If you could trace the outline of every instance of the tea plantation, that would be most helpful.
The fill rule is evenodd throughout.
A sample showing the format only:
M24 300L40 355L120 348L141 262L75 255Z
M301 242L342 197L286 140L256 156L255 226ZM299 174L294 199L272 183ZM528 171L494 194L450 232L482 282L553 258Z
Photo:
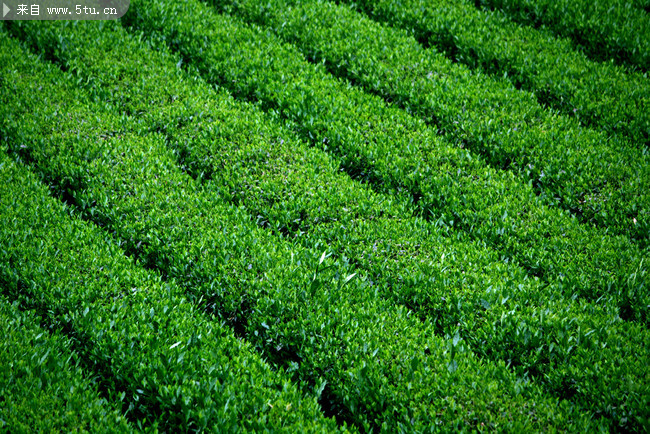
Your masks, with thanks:
M319 432L650 432L650 79L649 75L650 7L646 0L561 1L497 0L264 0L131 0L129 12L118 21L3 21L0 26L0 427L8 432L59 431L117 432L254 431Z

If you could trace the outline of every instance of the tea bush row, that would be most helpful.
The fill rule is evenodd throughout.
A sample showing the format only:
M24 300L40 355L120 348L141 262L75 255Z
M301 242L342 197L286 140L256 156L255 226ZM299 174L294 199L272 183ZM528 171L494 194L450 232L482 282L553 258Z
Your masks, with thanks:
M51 333L46 330L33 312L21 310L18 303L10 303L3 295L0 299L0 328L3 338L0 344L0 428L12 432L46 431L50 432L63 430L105 432L112 430L127 432L133 431L113 403L108 402L98 393L98 381L85 370L69 339L57 332ZM0 276L0 285L9 286L5 276ZM0 165L8 164L5 157L0 157ZM5 294L11 290L4 288ZM10 193L19 193L15 190Z
M270 27L285 40L294 44L314 63L323 63L334 75L346 78L423 118L444 132L449 141L470 149L483 157L491 165L500 169L510 169L532 182L535 190L553 204L579 215L584 222L594 222L616 234L630 235L645 247L649 241L650 171L649 157L623 141L583 128L574 120L549 112L538 105L533 95L515 89L507 83L477 74L430 50L424 50L418 42L401 31L383 26L346 7L319 0L304 2L277 0L260 4L256 1L216 2L219 8L240 14L247 21Z
M16 295L19 300L26 299L41 306L50 321L74 336L87 363L101 373L112 402L123 403L129 416L146 425L159 423L162 429L199 429L209 427L221 429L267 428L312 429L328 432L336 428L331 419L324 419L314 398L303 396L285 375L274 371L226 326L201 312L187 300L181 287L171 279L163 281L157 274L146 271L119 248L127 244L71 215L71 210L50 197L47 189L23 168L6 162L2 167L2 210L4 223L0 229L2 273L22 288ZM120 126L119 118L102 113L101 106L95 105L90 112L74 81L65 79L59 68L44 68L35 57L29 56L14 42L2 37L1 66L6 85L2 89L2 135L11 146L17 146L36 158L37 144L59 154L49 162L61 170L76 168L64 137L71 135L78 144L96 139L85 136L93 127L100 130ZM152 139L129 136L121 138L146 152ZM99 156L91 153L81 157L88 165ZM167 182L176 182L189 189L192 183L168 178ZM106 148L114 142L97 137ZM155 151L147 154L151 161L157 161ZM68 175L63 182L74 182L74 176ZM116 216L127 211L113 208Z
M448 429L484 425L507 429L533 429L559 425L583 428L595 423L567 402L548 397L537 386L512 374L504 363L487 363L476 358L459 337L448 339L436 338L434 327L380 297L364 276L350 277L355 271L344 259L332 260L290 243L261 228L241 208L226 204L208 189L203 190L177 168L173 153L158 133L142 134L142 114L115 120L100 110L105 102L79 104L71 114L71 102L93 100L92 96L69 85L63 94L54 93L67 79L34 81L15 73L9 80L14 86L6 97L22 101L29 94L34 102L20 112L21 125L12 121L8 130L13 155L32 162L37 173L60 189L81 212L120 239L125 250L137 258L140 266L159 269L169 280L185 287L198 305L218 313L269 360L292 375L302 389L313 389L327 412L363 428L421 430L436 424ZM158 64L154 53L136 52L134 59L143 77L154 79ZM40 85L52 98L43 106L37 93L26 91ZM147 306L157 311L175 300L151 300ZM69 82L102 82L102 77L84 79L71 72ZM157 107L164 110L174 105L173 98L163 98ZM106 23L102 35L119 39ZM256 384L264 380L253 377L242 384ZM74 45L60 54L73 56ZM277 412L291 409L285 401ZM7 107L18 107L18 101L8 101ZM213 112L221 99L214 95ZM5 114L5 118L18 119L18 114ZM108 73L129 74L119 68ZM55 129L44 136L41 129ZM124 62L133 73L135 65Z
M267 32L244 25L231 18L213 14L207 7L195 2L172 4L148 1L131 3L134 12L123 20L135 29L143 30L164 41L172 40L172 46L192 68L196 68L209 82L227 87L237 96L259 101L262 107L277 111L295 124L297 130L317 146L337 155L343 166L359 179L369 180L376 190L410 195L424 217L441 225L454 226L458 237L479 240L500 250L506 258L514 259L533 274L548 282L559 281L579 294L592 300L612 296L616 306L632 306L632 314L623 316L644 322L648 303L644 302L643 280L632 284L629 277L638 270L645 271L640 251L627 238L609 236L554 208L544 206L531 187L522 183L511 173L493 169L469 152L442 141L420 121L374 97L329 76L322 67L311 65L294 49ZM201 24L190 24L179 17L201 17Z
M24 187L24 194L17 196L9 206L21 213L3 232L3 238L8 239L7 232L11 231L11 244L3 257L3 272L16 276L16 283L25 288L19 296L35 299L46 307L51 321L59 322L78 336L89 363L110 376L101 379L109 388L111 401L124 404L128 414L145 424L155 422L168 429L199 429L268 428L319 429L327 433L335 428L332 420L324 420L314 399L303 396L281 375L271 370L251 349L218 321L210 320L189 304L176 284L151 277L120 252L116 244L107 244L105 237L76 220L69 220L69 212L47 195L46 188L33 185L35 180L22 170L15 170L8 179L13 187ZM32 185L21 186L17 181L22 178ZM11 191L5 191L2 198L11 198ZM58 369L53 362L47 369Z
M650 145L650 86L647 74L630 71L607 62L603 63L590 60L582 53L575 50L570 41L558 38L546 31L516 24L501 12L484 9L480 11L468 2L448 0L412 0L400 1L390 0L370 1L344 1L376 20L406 30L425 46L440 50L455 61L509 81L518 88L532 92L541 104L558 110L566 116L575 117L581 124L629 139L630 143L642 150Z
M394 208L390 198L380 194L372 195L362 188L355 188L344 176L335 176L336 167L331 160L308 149L286 131L250 113L244 116L231 113L229 119L218 119L204 109L203 119L179 128L165 128L169 138L195 176L210 180L210 186L229 200L245 206L261 225L300 239L302 244L312 248L324 243L366 271L381 295L405 305L424 318L434 321L438 332L452 337L459 327L460 334L475 352L493 360L508 360L521 375L528 374L544 379L543 386L556 395L575 393L572 399L584 408L606 412L607 406L627 401L626 381L641 382L646 368L637 359L646 357L640 347L627 344L646 335L645 326L619 323L618 312L579 303L560 285L548 286L526 280L524 271L513 264L503 264L498 255L474 243L458 242L434 225L408 216L408 207ZM95 65L97 75L109 67L97 63L90 52L83 62ZM174 88L174 84L159 78L162 88ZM123 87L138 88L135 81ZM246 132L255 131L252 141ZM134 50L129 45L121 51ZM598 372L593 371L597 359ZM149 98L143 89L142 98Z
M632 2L624 0L611 0L596 2L585 0L538 1L524 0L478 0L474 3L479 6L502 10L516 22L536 27L545 27L558 34L571 39L573 43L591 57L600 61L614 60L618 63L635 67L643 71L648 71L650 66L650 23L646 14L634 6Z
M526 280L524 272L516 266L500 263L499 257L474 243L459 242L444 236L444 230L422 220L410 217L404 204L395 209L390 197L369 192L340 173L326 154L307 147L288 131L244 104L236 105L224 97L215 107L209 87L196 82L183 84L174 60L150 60L155 86L149 85L136 74L125 76L117 65L117 55L124 60L124 53L131 53L128 64L136 65L152 55L126 38L105 38L99 31L69 31L32 32L31 37L39 47L57 43L66 48L66 52L55 55L63 68L76 71L81 81L95 80L102 83L102 88L92 88L92 94L103 95L102 89L121 89L110 98L119 110L132 111L140 102L127 96L132 93L144 101L158 100L161 87L185 98L182 110L175 106L179 101L161 102L140 115L164 132L184 167L229 201L244 205L257 223L287 236L296 236L303 245L314 250L323 245L330 245L338 256L348 257L367 272L377 294L406 305L425 319L434 322L436 332L452 336L457 332L474 351L491 360L508 360L520 375L545 376L544 387L558 396L572 390L583 409L606 412L608 404L618 404L613 414L621 414L621 408L636 408L635 397L626 399L628 381L638 382L645 369L636 362L643 355L628 342L645 337L644 327L616 320L618 312L608 312L587 303L579 305L558 286L548 287ZM114 49L114 54L98 56L97 49L103 53ZM625 373L621 368L620 360L627 360ZM176 111L172 120L168 110ZM596 359L600 369L593 370Z

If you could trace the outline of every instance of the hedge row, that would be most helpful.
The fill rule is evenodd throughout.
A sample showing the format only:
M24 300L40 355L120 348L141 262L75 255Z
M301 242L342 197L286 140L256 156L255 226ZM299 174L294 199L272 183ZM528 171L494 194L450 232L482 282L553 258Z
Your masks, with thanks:
M289 0L276 0L262 3L251 1L214 2L219 8L242 15L244 19L272 28L276 34L299 47L308 59L316 63L323 63L333 74L350 80L421 117L445 132L450 142L458 143L484 157L489 164L500 169L511 169L525 179L530 179L539 193L566 210L579 214L582 220L596 223L616 234L631 235L644 247L648 245L650 230L650 157L616 139L608 139L605 134L583 129L574 120L551 113L539 106L532 95L517 90L504 82L473 73L462 65L456 65L443 56L424 49L412 38L398 30L384 27L348 8L319 0L300 2Z
M274 371L246 344L221 323L198 311L185 297L179 285L142 269L123 253L118 242L98 229L70 216L72 211L48 196L48 190L23 168L5 162L2 167L0 199L3 225L0 229L0 276L21 287L16 296L42 306L48 320L71 332L88 364L106 376L102 379L109 393L108 401L121 403L131 417L146 425L158 425L167 430L216 428L220 430L245 429L303 429L329 432L337 428L332 419L324 419L315 400L304 396L281 374ZM43 68L34 57L27 55L15 42L2 37L1 64L4 83L1 96L2 134L10 145L27 150L37 145L49 146L63 158L51 160L52 165L63 169L72 163L63 136L79 134L78 143L87 142L89 130L119 127L119 120L103 113L99 105L90 114L74 81L63 79L60 70ZM148 156L154 159L153 139L126 135L120 140L139 146L141 151L153 150ZM194 183L179 178L175 188L190 191ZM82 157L88 166L97 161L97 155L87 154ZM121 139L97 140L106 147ZM117 216L126 210L111 208ZM59 135L58 120L64 129Z
M570 38L577 47L596 60L605 61L612 59L618 63L635 67L645 72L650 69L650 21L646 15L627 0L609 0L595 2L591 0L474 0L476 6L502 10L516 22L537 27L543 26L560 35Z
M237 207L228 206L208 190L200 191L175 168L172 153L157 133L138 139L127 132L131 129L141 131L143 116L136 114L121 126L99 111L98 104L79 105L76 120L61 114L65 103L86 98L70 87L61 95L61 84L12 75L9 107L16 107L32 87L42 86L51 97L47 106L35 104L20 110L21 123L11 122L12 151L33 163L41 175L57 184L87 217L106 226L145 267L156 267L189 290L201 304L215 309L271 360L286 369L303 388L313 387L327 411L364 428L422 430L438 425L443 429L489 426L506 429L545 429L552 427L583 429L608 421L589 421L590 414L581 414L569 402L546 397L539 387L510 373L504 362L492 364L480 361L467 349L459 336L448 340L435 337L434 325L411 316L406 310L378 297L366 277L348 278L355 270L342 258L335 262L313 254L325 248L306 250L271 235ZM155 81L163 58L159 54L135 50L131 62L124 62L105 76L113 78L142 66L141 75ZM119 50L121 37L109 22L85 42L102 37L124 58L130 51ZM226 110L233 105L217 93L211 94L209 112L214 114L222 103ZM174 110L173 97L149 105L150 109ZM49 31L66 24L57 23L52 26L28 29L32 34ZM75 53L74 36L62 55ZM44 125L55 130L44 139L40 132ZM102 77L86 80L81 77L70 81L101 83ZM107 128L118 133L99 140ZM165 87L168 97L181 88ZM93 124L97 116L102 116L102 123Z
M104 244L107 238L75 220L66 221L69 213L48 197L46 189L35 185L34 179L22 170L14 169L3 178L12 186L3 192L3 198L17 198L3 205L6 219L15 211L21 214L3 229L3 237L10 243L3 257L3 275L15 277L14 283L24 289L20 296L35 299L47 307L50 318L73 330L91 364L112 377L101 379L110 386L110 400L123 403L129 413L145 423L155 423L170 429L307 429L329 432L336 428L332 420L324 420L314 399L303 396L279 374L271 370L250 348L219 323L208 320L186 301L176 284L162 282L139 269L119 251L116 244ZM28 179L23 186L17 181L23 178Z
M510 81L518 88L532 92L541 104L558 110L565 115L573 117L582 124L629 139L631 143L641 149L650 146L650 86L647 75L630 72L611 64L594 62L575 50L568 41L551 37L544 32L512 23L503 13L476 10L473 5L451 0L408 0L402 1L390 0L368 1L345 1L375 19L406 30L425 46L435 46L455 61Z
M506 360L518 374L536 376L547 390L558 396L574 395L571 400L586 408L612 415L611 409L623 403L634 414L640 414L646 403L628 394L627 383L643 383L647 371L645 364L637 362L648 358L642 341L649 339L645 326L637 324L621 324L617 309L595 307L587 303L577 303L561 285L546 286L539 282L526 280L524 271L519 267L501 262L499 255L474 243L456 241L435 225L396 212L385 195L360 195L344 178L334 176L336 169L330 160L316 156L282 130L267 122L265 131L257 126L252 142L241 135L247 123L241 121L235 134L221 119L213 124L200 123L166 130L170 143L174 143L185 164L198 176L210 180L209 186L228 199L244 205L260 224L297 238L304 246L313 246L323 242L339 256L347 257L368 274L379 294L406 306L422 318L434 322L439 334L453 336L457 330L474 352L491 360ZM620 406L612 413L620 414Z
M472 350L492 360L507 360L518 374L544 378L544 387L559 396L574 393L573 401L590 410L620 418L622 414L639 415L639 394L628 394L627 385L643 378L646 367L638 363L643 345L629 346L631 341L647 339L643 326L620 322L616 312L607 312L591 305L574 303L558 286L548 287L526 280L524 272L518 267L501 263L497 255L473 243L459 242L443 236L444 230L417 218L408 218L408 207L395 209L390 197L371 193L341 174L326 154L308 148L289 132L245 105L222 102L214 109L210 89L198 82L182 87L174 60L149 60L151 53L126 38L104 37L98 30L73 31L31 34L36 45L47 46L49 41L56 41L67 49L55 56L63 68L77 71L80 81L91 79L102 83L102 87L91 89L96 96L104 95L102 89L121 89L109 99L121 111L131 111L140 103L127 95L138 95L141 101L157 101L162 88L192 99L170 120L168 111L175 105L162 102L140 114L157 130L163 131L185 168L196 177L209 181L208 187L228 200L245 206L259 224L286 235L294 236L305 246L314 249L326 243L340 257L348 257L366 271L376 293L405 305L433 324L436 333L463 337ZM143 59L155 65L155 86L150 86L137 75L118 74L117 56L135 67ZM79 72L77 65L87 65ZM133 53L124 60L124 53Z
M350 258L361 269L366 271L380 295L407 306L422 318L434 322L439 334L453 336L457 330L474 352L493 360L507 360L518 374L543 378L544 387L557 396L574 393L573 401L581 403L582 407L607 412L606 407L624 402L637 415L645 403L626 398L628 381L641 382L647 369L637 361L647 357L641 346L628 346L635 339L647 339L645 327L637 324L621 324L617 310L576 303L561 285L546 286L525 279L525 272L515 265L502 263L498 255L474 243L460 242L446 236L443 229L396 211L388 196L368 194L364 188L356 188L339 175L331 160L311 151L285 131L251 113L244 117L231 115L228 120L210 116L211 121L165 128L169 140L183 157L183 163L195 176L210 180L209 187L231 201L244 205L260 225L297 238L304 246L313 247L325 242L338 256ZM82 62L93 65L98 75L108 68L89 55ZM158 79L163 88L175 87L169 81ZM137 89L138 83L123 83L124 87ZM141 97L150 99L144 88ZM592 371L597 359L599 369ZM252 142L250 131L255 131Z
M57 332L49 333L40 324L39 318L32 312L21 310L17 303L11 304L4 296L0 296L0 328L3 338L0 344L0 429L10 432L48 432L65 431L88 432L129 432L134 431L113 404L108 402L99 394L97 382L82 366L79 356L74 350L71 341ZM0 156L0 166L7 165L6 158ZM0 276L0 285L7 285Z
M530 275L537 275L546 281L560 281L571 291L594 300L612 295L616 306L631 305L631 315L623 314L627 318L647 322L647 295L643 289L644 278L633 283L629 276L645 269L640 251L626 239L602 234L555 209L542 205L530 186L522 184L510 173L491 169L470 153L442 141L420 121L386 105L381 99L366 94L330 77L321 67L308 64L293 47L281 43L272 35L241 24L232 18L216 15L200 3L169 4L165 2L143 1L130 4L134 11L122 20L135 28L151 32L153 37L170 42L183 56L183 60L198 70L210 82L227 86L237 95L259 101L262 106L278 111L296 124L296 129L316 145L337 155L343 167L354 166L356 178L369 180L377 190L410 194L423 216L441 225L449 225L459 229L456 236L476 238L500 249L506 258L514 259L524 266ZM178 17L201 17L200 23L191 25Z

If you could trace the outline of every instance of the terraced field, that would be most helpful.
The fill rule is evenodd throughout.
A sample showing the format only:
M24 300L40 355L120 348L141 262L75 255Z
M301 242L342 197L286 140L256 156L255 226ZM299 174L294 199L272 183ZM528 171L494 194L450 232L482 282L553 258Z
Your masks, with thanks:
M118 21L0 22L0 305L0 427L11 431L280 431L297 432L606 431L647 432L650 428L650 353L648 269L650 250L650 83L648 75L649 22L646 0L564 1L491 0L267 1L132 0L128 13Z

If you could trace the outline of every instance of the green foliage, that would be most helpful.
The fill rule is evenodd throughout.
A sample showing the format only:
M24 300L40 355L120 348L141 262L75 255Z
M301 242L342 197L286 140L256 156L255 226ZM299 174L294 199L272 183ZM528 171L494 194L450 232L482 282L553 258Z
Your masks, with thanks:
M49 319L66 329L71 329L88 364L103 374L102 380L108 389L111 401L122 404L127 414L145 424L155 422L168 429L205 429L211 427L219 430L271 428L333 430L333 421L323 419L314 400L303 396L280 374L271 370L251 349L249 345L234 337L227 328L203 315L183 297L178 286L143 270L122 254L117 245L99 231L73 218L40 187L29 174L7 163L2 168L3 186L11 185L13 190L3 191L2 212L5 220L13 210L18 214L1 233L9 248L3 252L1 276L12 285L26 288L13 295L19 299L42 306Z
M328 77L322 67L311 67L291 48L230 18L218 17L195 1L180 5L136 1L124 21L132 25L130 38L117 23L12 23L9 30L54 66L27 54L14 60L17 43L3 36L0 132L13 158L24 163L71 207L61 208L20 164L6 163L15 176L4 176L2 200L11 225L0 231L0 252L10 259L0 274L28 287L13 297L36 299L50 320L81 336L82 353L106 377L113 402L121 402L135 420L156 421L166 428L334 430L334 420L324 418L314 402L316 396L324 413L360 429L380 431L469 430L639 430L647 424L648 390L647 276L642 254L623 238L607 237L540 203L529 186L442 142L422 123ZM531 254L500 237L512 223L515 239L536 235L516 232L530 220L549 231L559 224L561 236L535 238ZM439 182L443 182L442 207L467 219L458 224L441 215L420 217ZM236 101L225 90L207 84L200 75L259 102L257 106ZM530 265L549 249L540 279ZM494 208L475 218L485 204ZM77 214L101 228L80 222ZM333 106L324 110L322 98Z
M157 132L137 136L129 131L141 128L141 117L118 118L95 104L78 104L79 118L69 122L64 118L54 126L53 140L43 139L31 125L41 125L64 105L70 105L83 90L74 87L71 74L53 74L37 83L52 92L49 106L35 104L21 116L24 122L11 124L10 150L18 158L31 161L34 170L60 188L64 179L71 180L65 193L85 217L105 226L143 266L155 268L185 288L194 304L213 310L305 390L313 390L328 412L361 428L423 430L439 424L441 429L480 427L480 423L499 429L544 429L560 425L582 429L607 424L593 421L570 403L546 395L540 387L511 373L504 362L486 363L475 356L458 337L449 340L438 336L432 323L423 321L378 295L364 274L358 273L344 258L328 259L322 248L305 249L275 236L260 227L240 208L225 203L209 189L202 189L173 163L174 154ZM169 352L195 348L205 357L218 357L217 347L229 352L238 347L229 342L208 348L205 342L190 345L176 334L196 334L197 325L176 324L171 314L187 304L176 299L173 284L165 284L166 292L151 283L138 285L143 305L123 306L132 296L116 297L96 296L96 300L120 299L116 313L129 316L119 319L140 354L147 349ZM171 361L164 373L182 382L182 391L192 385L207 387L211 377L190 364L199 354L188 353L180 360L170 356L149 358ZM203 394L206 402L181 408L190 415L214 412L215 427L227 426L235 420L219 418L225 392ZM221 367L247 386L248 406L256 405L260 390L249 391L251 384L266 385L275 378L244 373L225 364L236 357L223 357ZM15 88L2 97L20 99L29 106L31 81L17 73L8 75ZM160 346L129 324L141 324L146 332L173 337ZM187 402L169 391L159 400L164 409ZM264 405L250 410L257 418L249 423L272 424L276 419L264 419ZM59 297L67 303L79 303L73 292ZM103 139L100 133L106 128L119 133ZM73 261L84 268L89 261L98 262L95 254L86 261ZM227 415L240 418L248 412L231 410ZM126 345L114 349L135 358ZM230 408L245 405L231 396ZM281 401L281 416L292 407ZM162 420L174 417L170 410L160 416ZM529 402L534 402L536 410L531 416ZM19 137L25 149L13 142ZM11 100L7 107L19 106ZM293 389L282 386L286 394Z
M612 59L621 64L627 64L647 72L650 68L650 21L641 8L645 8L647 13L648 4L642 1L628 0L607 0L601 1L577 0L474 0L475 5L503 10L515 21L536 27L543 26L560 35L570 38L577 46L591 57L600 61L608 61Z
M97 380L82 367L81 358L74 350L71 340L56 332L50 333L41 327L39 319L32 312L20 310L17 303L10 304L5 297L0 297L0 329L3 337L0 343L0 428L9 432L58 431L93 432L131 432L131 428L112 402L108 402L99 394Z
M345 2L365 12L374 19L404 29L424 45L440 50L453 60L509 81L516 87L532 92L540 103L576 119L579 123L628 139L632 146L642 150L650 146L650 86L646 74L633 73L609 63L594 62L575 50L568 41L555 38L544 31L514 24L502 13L488 10L478 11L472 3L448 0L400 0L361 1Z
M607 228L612 233L630 236L643 247L648 244L649 222L646 212L650 204L650 166L647 155L643 155L637 146L580 127L578 122L545 110L537 104L533 95L519 91L505 81L473 73L432 50L426 50L413 39L400 31L382 26L345 7L317 0L302 2L278 0L264 3L264 8L256 1L237 1L230 7L223 7L228 2L218 2L219 6L242 15L246 20L270 27L284 39L296 45L313 63L323 63L332 74L348 79L402 107L443 131L450 142L472 150L495 168L513 170L521 179L530 180L537 194L545 198L551 206L558 206L579 216L581 220ZM413 7L408 10L417 11L422 7ZM399 15L393 10L389 16ZM637 112L646 114L642 108Z
M342 168L354 167L353 174L369 181L376 190L388 193L408 194L417 205L422 216L441 225L448 225L461 232L458 236L479 240L500 250L506 257L518 261L528 272L549 282L558 280L575 289L579 295L594 300L607 296L621 297L613 281L630 275L642 259L640 251L627 238L609 236L552 207L546 206L529 185L521 183L512 173L495 170L469 152L443 141L420 121L326 74L322 67L308 64L293 47L281 43L272 35L242 24L231 18L211 14L207 8L196 4L133 3L134 12L126 21L137 28L153 32L156 39L165 40L173 33L176 43L172 46L210 82L228 86L236 95L259 101L262 106L276 110L293 122L300 133L311 139L313 144L336 155ZM155 14L165 15L167 22L173 17L201 16L205 25L195 25L179 20L169 23L170 34L157 26L161 18ZM646 303L640 302L637 318L643 321Z
M167 103L152 107L141 115L153 119L164 118L167 140L185 168L197 178L208 180L207 187L231 202L245 207L258 225L294 239L312 250L314 256L320 256L319 246L327 245L334 248L339 258L351 258L357 266L368 273L376 292L416 311L420 317L434 322L436 334L453 336L460 329L473 351L491 360L508 360L519 374L546 378L545 386L562 397L566 393L556 386L569 378L581 388L574 400L595 411L607 411L604 402L620 402L626 394L620 360L629 360L628 367L634 378L644 377L645 368L636 362L645 356L641 344L628 353L616 350L618 343L646 339L643 326L621 322L618 318L619 311L601 303L597 306L575 304L574 294L560 284L548 286L536 281L527 281L523 270L513 264L504 264L499 255L475 243L462 242L446 236L444 229L408 215L413 208L388 196L370 192L341 174L327 154L309 148L293 134L245 104L235 104L226 96L215 101L209 89L199 82L178 90L181 95L192 95L192 110L200 106L201 112L178 114L182 122L168 121ZM114 59L109 56L101 63L95 60L96 38L92 32L75 32L79 56L65 61L94 66L85 76L112 77ZM574 357L576 340L587 349L602 346L599 362L608 379L604 388L611 394L597 404L590 398L601 392L590 389L591 380L580 374L594 363L594 354L589 350ZM176 72L177 60L171 59L166 63L152 59L148 63L155 65L156 83L167 89L177 89L181 82ZM138 94L145 100L152 100L158 92L133 77L110 84ZM146 59L147 51L127 41L104 38L105 47L120 47L116 52L133 52L133 58ZM308 290L314 291L322 286L322 281L309 276ZM606 336L598 331L603 323L612 334ZM562 365L571 366L571 374L555 368ZM247 140L251 131L255 131L255 141Z
M0 169L0 212L5 223L0 229L0 276L15 290L11 295L25 303L35 304L50 321L72 334L87 364L102 374L111 401L121 404L129 416L145 424L158 423L166 429L272 429L333 431L335 427L333 419L324 419L314 398L303 396L284 374L274 371L224 324L201 312L186 297L182 288L174 281L146 271L120 249L130 246L127 240L116 241L113 236L72 216L70 210L48 196L47 189L23 168L8 162L5 151ZM60 172L58 189L80 187L95 166L100 168L94 181L102 185L120 175L120 157L126 161L137 156L127 154L117 145L111 155L109 149L116 142L124 141L140 144L141 157L152 158L157 169L173 163L162 156L157 160L152 138L133 138L120 136L89 138L87 134L96 129L102 132L119 130L120 119L102 111L99 105L87 106L73 78L67 77L57 68L47 68L26 53L18 63L6 61L22 49L13 41L3 38L3 76L11 86L11 90L3 93L3 137L14 131L9 143L21 143L25 158L37 158L39 152L51 152L51 170ZM116 189L130 186L115 184L115 194L127 198L123 208L117 207L97 221L100 226L128 211L128 191ZM122 170L157 180L151 170L130 164ZM185 186L190 191L193 184L178 177L164 179L170 184L174 182L180 194ZM130 192L147 205L146 193L135 188ZM51 105L42 105L38 86L44 88ZM9 116L10 109L30 111L31 115ZM87 147L81 155L74 153L90 142L99 147ZM109 202L112 198L106 194L97 200ZM70 147L61 145L68 136ZM60 123L50 123L60 114ZM99 150L107 152L103 160ZM45 128L50 134L40 136Z

